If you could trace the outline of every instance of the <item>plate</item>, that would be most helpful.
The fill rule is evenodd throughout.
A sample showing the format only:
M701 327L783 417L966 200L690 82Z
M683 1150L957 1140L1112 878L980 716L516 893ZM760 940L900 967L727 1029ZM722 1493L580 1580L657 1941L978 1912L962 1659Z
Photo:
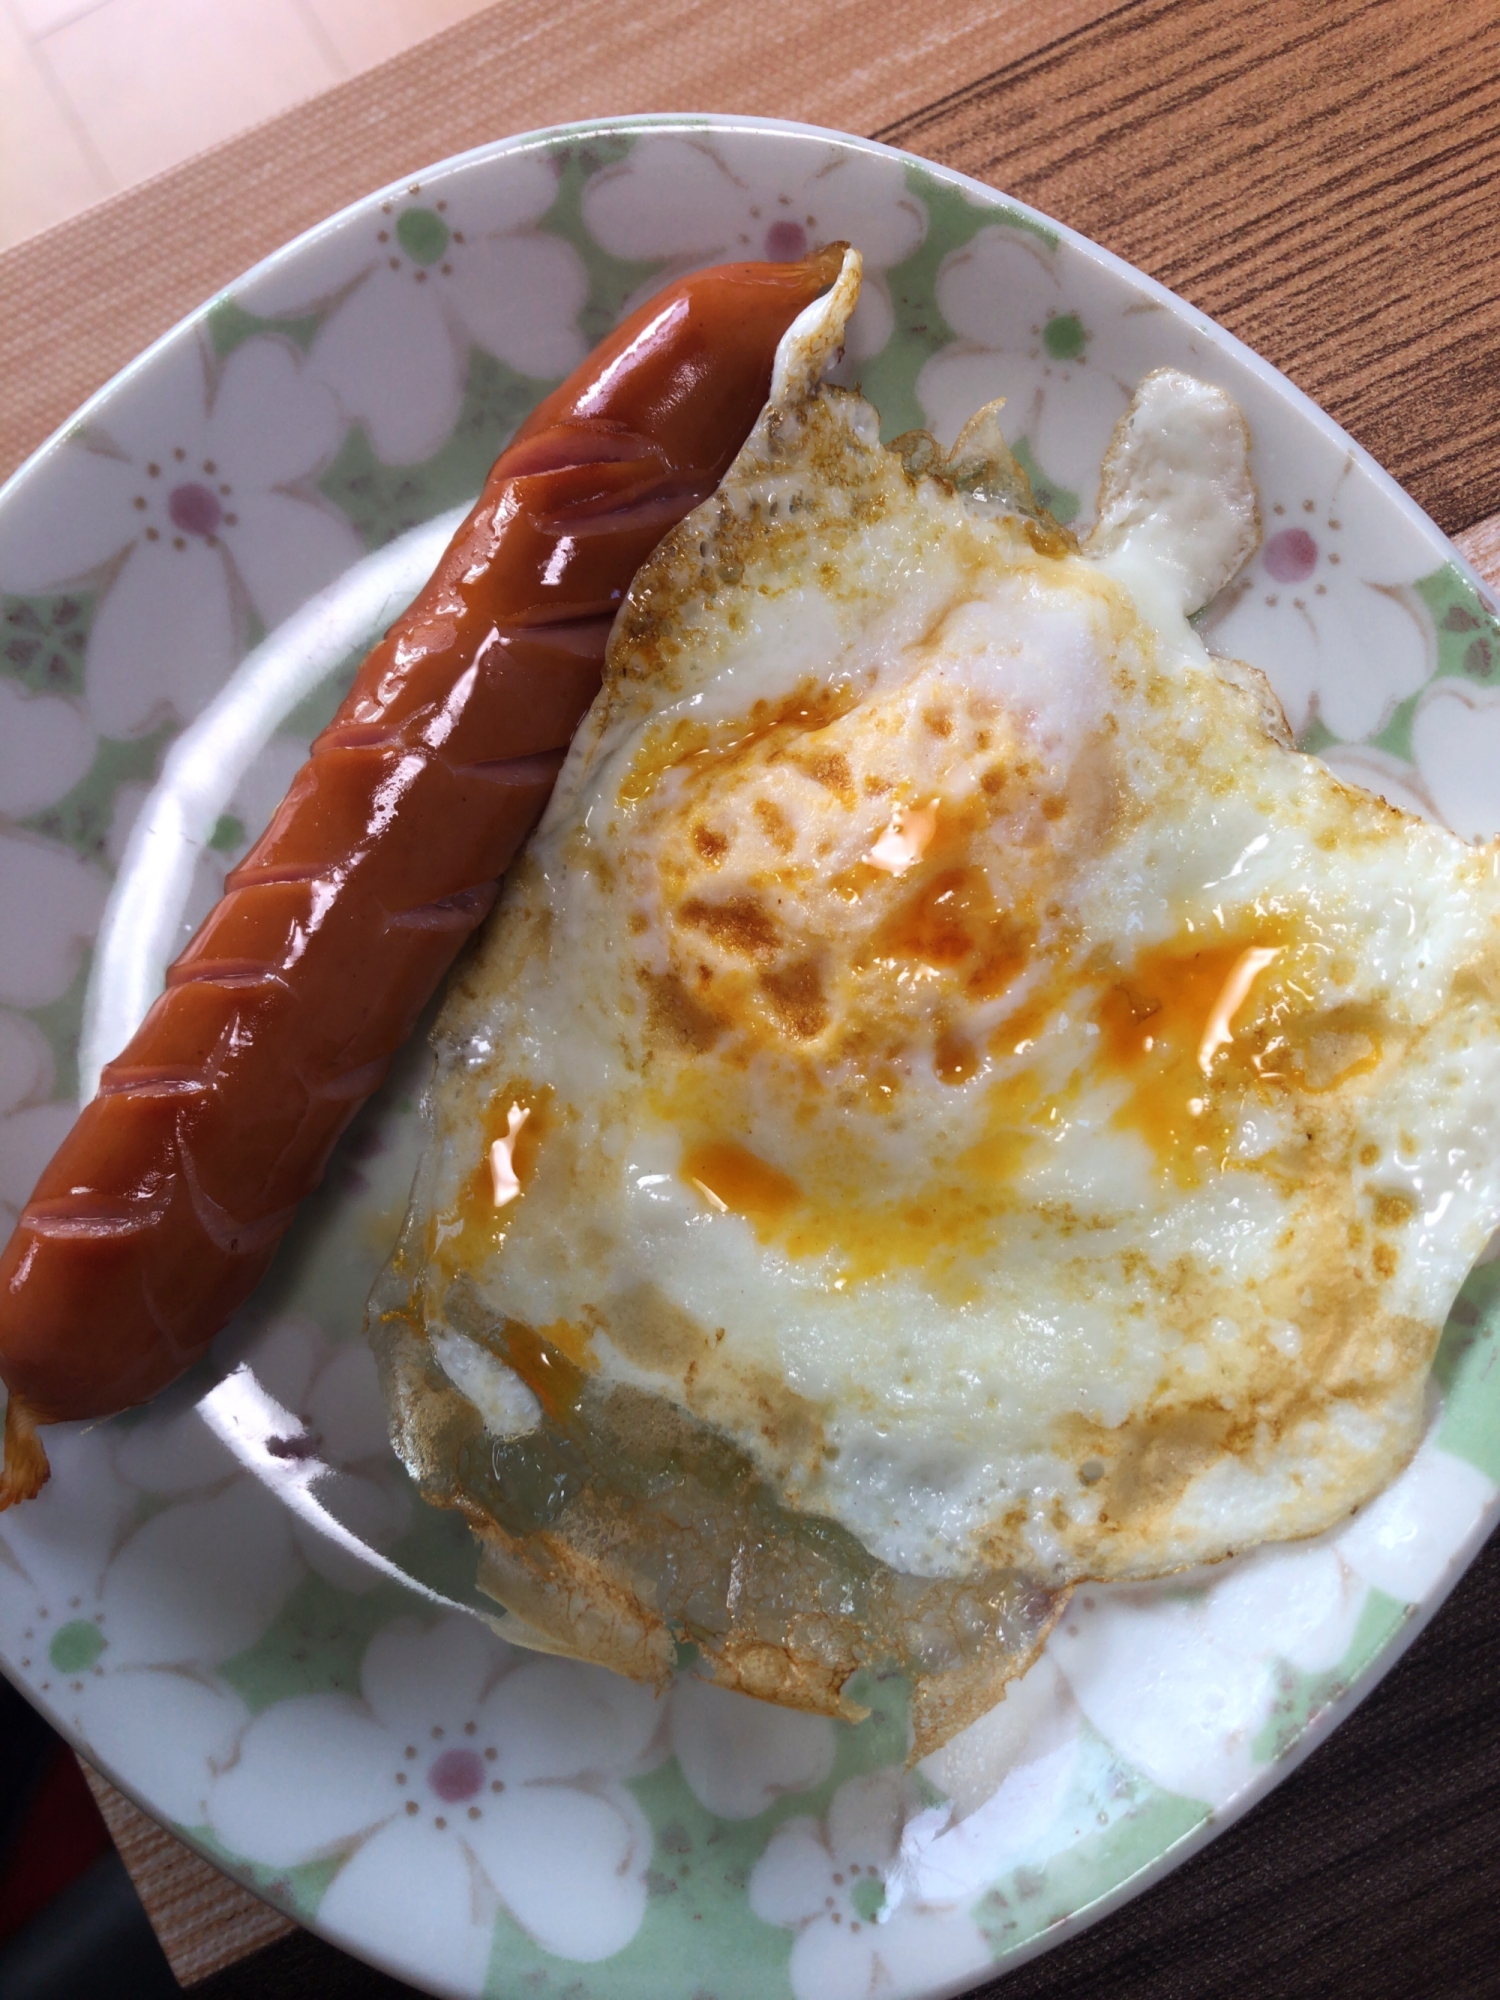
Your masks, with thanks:
M255 1300L192 1376L145 1411L49 1436L56 1476L39 1501L0 1517L0 1660L85 1755L189 1843L323 1936L432 1993L514 2000L835 2000L955 1994L1060 1937L1160 1875L1267 1790L1364 1693L1431 1613L1495 1519L1500 1468L1500 1264L1481 1265L1463 1292L1439 1352L1427 1439L1403 1477L1340 1533L1150 1587L1081 1590L1039 1662L989 1717L910 1771L901 1685L881 1681L858 1728L770 1709L683 1676L663 1699L598 1670L513 1649L485 1616L466 1534L420 1501L390 1453L361 1319L365 1292L398 1227L416 1150L421 1040L350 1133ZM877 145L789 124L660 117L558 129L478 150L357 205L279 253L174 331L95 398L0 494L0 1192L9 1222L71 1116L280 795L372 637L417 585L514 424L638 298L695 264L856 240L869 275L843 367L878 403L888 435L922 423L947 440L977 404L1003 394L1011 443L1059 519L1086 522L1104 442L1142 374L1171 363L1225 386L1248 415L1267 533L1260 555L1202 619L1210 643L1265 667L1302 742L1347 775L1472 837L1500 826L1500 624L1481 587L1430 521L1300 392L1197 312L1092 244L987 188Z

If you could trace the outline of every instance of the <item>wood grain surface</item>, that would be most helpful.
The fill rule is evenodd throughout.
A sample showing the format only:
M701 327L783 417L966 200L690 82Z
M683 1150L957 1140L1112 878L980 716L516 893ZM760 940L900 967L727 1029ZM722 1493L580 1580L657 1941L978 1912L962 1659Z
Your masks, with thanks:
M1500 509L1500 290L1493 261L1500 154L1500 5L1490 0L1138 0L928 107L880 126L877 136L997 185L1088 234L1181 293L1275 363L1353 433L1451 534Z
M677 108L778 115L872 133L1008 189L1142 266L1253 344L1349 427L1500 585L1500 295L1492 254L1500 164L1500 0L1009 0L636 0L506 0L444 36L0 258L0 474L154 337L264 253L358 194L470 144L564 118ZM1491 1547L1404 1663L1340 1732L1241 1825L1153 1892L988 1989L1006 2000L1475 2000L1500 1992L1500 1666L1500 1547ZM161 1834L148 1901L176 1960L201 2000L372 1999L405 1991L300 1931L249 1954L244 1899Z

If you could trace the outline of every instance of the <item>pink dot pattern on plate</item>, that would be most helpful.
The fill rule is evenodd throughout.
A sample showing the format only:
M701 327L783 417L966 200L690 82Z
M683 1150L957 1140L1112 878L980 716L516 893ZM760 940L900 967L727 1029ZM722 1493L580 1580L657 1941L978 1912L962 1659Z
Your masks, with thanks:
M793 221L783 219L772 223L766 231L765 244L765 257L771 261L796 261L807 253L807 235L804 226Z
M1263 550L1263 563L1270 576L1278 583L1289 584L1300 583L1310 576L1318 561L1318 548L1313 536L1301 527L1284 529L1269 540Z
M428 1773L428 1782L435 1794L446 1803L457 1803L473 1798L483 1788L484 1770L481 1758L474 1750L453 1748L444 1752L434 1761Z
M182 533L205 537L215 534L224 516L218 498L211 490L199 483L186 483L173 488L168 499L168 512L173 525Z

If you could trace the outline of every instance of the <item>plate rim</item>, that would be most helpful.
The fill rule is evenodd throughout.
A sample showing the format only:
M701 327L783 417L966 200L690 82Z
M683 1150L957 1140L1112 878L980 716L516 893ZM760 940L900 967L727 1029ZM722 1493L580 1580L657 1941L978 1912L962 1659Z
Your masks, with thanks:
M1491 588L1448 535L1367 449L1290 377L1211 316L1128 259L1030 203L942 163L879 140L805 122L726 113L684 111L640 113L567 122L535 128L461 150L383 184L349 202L277 246L179 318L97 388L0 483L0 510L13 500L15 490L115 393L148 368L162 350L200 325L219 301L337 230L375 202L408 190L412 181L550 147L569 138L663 131L761 132L836 143L862 153L917 166L960 193L1003 206L1054 233L1096 266L1147 291L1175 315L1193 315L1202 331L1355 458L1416 530L1435 540L1443 556L1487 599Z

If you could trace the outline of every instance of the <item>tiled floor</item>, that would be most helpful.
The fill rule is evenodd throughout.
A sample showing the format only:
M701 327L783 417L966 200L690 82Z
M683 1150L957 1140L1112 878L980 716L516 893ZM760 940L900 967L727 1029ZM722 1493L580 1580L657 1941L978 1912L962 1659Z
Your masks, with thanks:
M479 10L486 0L0 0L0 249L59 222L90 203L154 174Z

